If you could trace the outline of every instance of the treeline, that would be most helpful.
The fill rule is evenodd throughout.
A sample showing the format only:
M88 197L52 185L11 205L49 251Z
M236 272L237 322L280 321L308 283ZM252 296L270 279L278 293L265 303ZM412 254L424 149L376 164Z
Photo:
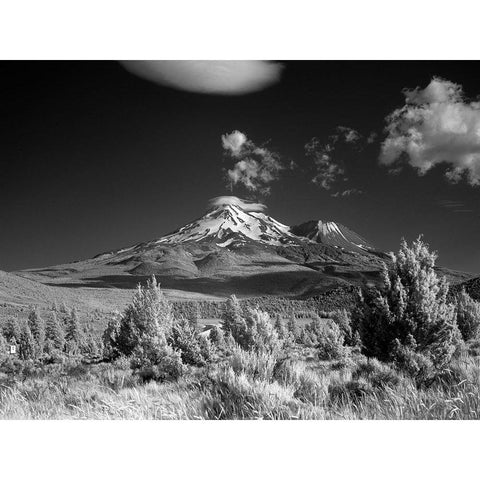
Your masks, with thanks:
M319 295L305 299L293 299L286 297L279 297L267 296L239 299L239 303L242 309L246 312L252 308L261 310L267 313L272 317L290 318L292 315L296 318L306 318L325 317L329 312L341 310L345 309L351 311L357 303L358 295L358 288L351 286L347 287L339 287ZM215 319L222 318L225 308L225 301L186 301L184 302L174 302L173 307L174 313L188 318L195 317L207 319L210 318Z

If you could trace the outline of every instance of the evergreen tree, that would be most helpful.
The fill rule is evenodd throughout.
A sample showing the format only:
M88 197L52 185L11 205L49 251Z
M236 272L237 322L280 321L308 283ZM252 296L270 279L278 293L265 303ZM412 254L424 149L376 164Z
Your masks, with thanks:
M75 355L75 354L79 354L83 346L84 338L82 330L80 326L77 312L75 308L73 308L66 322L65 335L65 348L67 353Z
M43 320L36 309L34 309L29 313L28 320L28 324L32 334L35 340L38 355L42 354L44 350L45 336L45 324Z
M463 288L456 298L456 318L458 326L464 340L467 341L478 337L480 330L480 303L471 298L469 294Z
M239 301L235 295L231 295L225 303L224 311L222 317L222 328L225 335L231 333L234 338L238 336L239 330L243 330L245 325L245 321L242 315L242 310Z
M201 319L200 310L199 304L195 301L192 306L192 310L188 316L188 320L190 324L193 328L198 329L199 321Z
M9 344L5 338L2 332L0 332L0 361L2 360L9 355Z
M162 362L164 357L170 355L175 360L172 349L167 344L167 338L171 335L173 322L172 307L157 284L156 280L153 275L145 288L139 285L131 303L126 309L120 321L118 332L114 332L115 346L121 354L134 357L134 363L139 366L146 364L158 364Z
M275 321L274 325L278 335L280 339L284 340L287 339L288 335L288 331L285 326L281 319L280 315L277 315Z
M18 320L14 317L8 317L4 327L3 333L6 340L11 343L19 343L21 334L20 327Z
M35 359L37 352L37 346L35 340L28 324L25 320L20 326L19 352L20 358L24 360Z
M413 358L407 351L424 356L437 369L441 369L449 362L458 345L460 335L455 319L455 308L447 300L449 286L445 278L439 278L435 271L436 254L429 251L428 245L419 238L410 246L403 240L398 255L393 255L390 267L385 266L383 272L384 289L380 290L374 289L367 290L360 300L361 308L355 313L360 316L358 320L360 334L365 354L384 360L394 360L398 352L402 352L402 358Z
M51 353L52 348L61 351L64 349L65 339L65 335L62 326L59 321L57 315L55 311L53 311L51 317L47 317L45 329L46 344L48 344L48 349Z
M299 330L296 319L294 313L291 313L287 322L287 329L295 341L299 336Z

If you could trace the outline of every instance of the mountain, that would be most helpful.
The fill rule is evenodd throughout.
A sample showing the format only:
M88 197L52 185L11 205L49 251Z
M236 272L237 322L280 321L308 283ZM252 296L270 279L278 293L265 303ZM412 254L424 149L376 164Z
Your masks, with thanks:
M241 296L284 295L303 297L314 295L339 287L380 282L380 269L389 256L375 250L370 243L344 225L333 221L316 220L289 227L264 213L264 206L244 201L235 197L219 197L213 201L205 215L171 233L150 241L100 254L90 259L44 268L17 272L17 275L51 286L73 289L100 289L104 292L110 289L131 289L151 275L155 275L163 287L177 296L226 296L233 293Z
M297 226L291 227L290 232L295 235L321 244L334 246L357 252L372 251L376 250L372 245L359 235L343 225L332 221L325 221L320 220L316 221L310 221Z
M261 212L252 212L233 204L217 206L197 220L156 241L155 244L176 244L190 242L214 241L219 247L226 247L230 245L243 245L254 242L270 245L285 245L298 243L296 237L290 232L290 228Z

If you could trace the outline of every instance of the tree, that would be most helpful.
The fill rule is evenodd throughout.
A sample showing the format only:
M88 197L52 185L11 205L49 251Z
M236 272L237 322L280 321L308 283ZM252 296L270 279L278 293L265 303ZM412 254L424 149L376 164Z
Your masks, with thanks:
M299 331L296 319L294 313L292 312L289 317L288 321L287 322L287 329L291 335L294 340L296 340L297 339L299 335Z
M236 296L232 294L225 303L224 310L221 323L223 331L226 336L229 333L231 333L233 337L238 336L240 330L243 330L245 326L245 320L243 319L241 306Z
M275 321L274 325L279 337L279 338L283 340L287 338L288 334L288 332L284 324L281 319L280 315L276 315Z
M139 285L130 305L126 308L120 320L118 332L114 332L115 325L110 325L110 337L113 333L114 346L121 354L132 357L136 366L149 364L154 365L161 363L163 358L173 352L167 343L167 338L171 335L173 322L172 306L167 300L156 281L153 275L145 288Z
M52 315L46 319L45 331L46 345L49 345L47 350L51 353L52 350L57 350L62 351L64 347L65 341L65 335L62 327L58 319L56 311L52 311Z
M17 319L14 317L8 317L8 318L4 326L3 332L5 339L9 342L14 342L18 343L20 339L21 332L20 331L20 326Z
M122 347L119 342L120 333L121 325L121 319L120 314L114 314L112 318L108 322L102 336L103 350L103 354L106 359L113 360L119 357L122 353Z
M464 341L467 341L476 338L480 332L480 303L471 298L469 294L463 288L457 296L455 305L456 309L456 320Z
M193 328L197 329L198 327L199 321L201 318L200 308L198 303L194 302L192 305L192 309L188 316L188 320Z
M42 354L44 350L45 338L45 323L35 308L29 313L28 320L28 324L32 334L36 343L36 347L38 351L38 355Z
M398 255L392 254L390 267L384 266L383 275L384 288L380 290L374 288L366 291L361 297L361 305L356 314L361 316L358 320L360 334L365 354L384 360L394 360L398 352L402 351L402 358L407 358L406 350L426 357L436 369L441 369L448 364L458 345L459 333L456 323L454 306L447 302L448 284L444 277L438 277L435 270L436 253L430 252L427 244L420 237L410 245L402 241Z
M19 355L22 360L27 360L36 358L38 349L33 335L27 322L23 321L20 326L19 352Z
M0 360L3 360L9 353L9 345L7 341L1 331L0 332Z
M79 321L77 312L74 307L71 311L69 316L66 321L65 336L65 348L68 354L79 354L83 346L84 341L84 337Z

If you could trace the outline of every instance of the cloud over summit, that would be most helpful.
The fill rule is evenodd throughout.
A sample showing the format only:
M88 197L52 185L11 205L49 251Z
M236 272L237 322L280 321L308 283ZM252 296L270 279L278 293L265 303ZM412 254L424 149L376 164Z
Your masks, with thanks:
M416 169L419 175L425 174L435 166L445 164L448 168L445 173L446 178L453 183L465 178L471 186L480 185L480 101L466 101L461 85L435 76L426 88L422 89L418 87L412 90L404 90L405 105L392 112L386 119L387 124L386 128L387 136L382 145L380 157L380 163L389 167L394 171L407 164Z

